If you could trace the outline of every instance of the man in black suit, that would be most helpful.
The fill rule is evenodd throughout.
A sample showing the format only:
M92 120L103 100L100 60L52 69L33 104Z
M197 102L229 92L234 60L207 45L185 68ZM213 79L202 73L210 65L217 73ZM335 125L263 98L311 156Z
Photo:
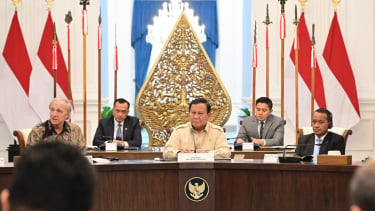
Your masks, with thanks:
M332 150L336 150L340 151L343 156L345 153L345 144L343 136L327 131L333 126L333 122L332 113L328 110L324 108L319 108L314 112L311 124L313 129L314 133L305 135L299 138L298 143L296 150L296 154L300 156L312 155L323 154L328 154L328 151Z
M94 137L93 144L97 146L103 145L106 141L111 140L115 143L120 146L127 147L141 147L142 142L141 129L140 123L138 118L134 117L128 115L129 111L130 103L126 100L122 98L114 100L113 109L112 108L113 114L111 117L101 119L100 121Z

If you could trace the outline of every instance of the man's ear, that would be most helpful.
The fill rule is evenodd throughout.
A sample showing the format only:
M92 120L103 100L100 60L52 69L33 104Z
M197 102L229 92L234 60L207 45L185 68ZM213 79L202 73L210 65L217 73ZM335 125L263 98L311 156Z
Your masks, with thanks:
M359 206L355 205L352 205L350 210L353 211L362 211L362 210Z
M0 210L5 211L9 211L10 209L9 195L9 191L8 189L4 189L1 193L0 199L1 201L1 207L2 209Z

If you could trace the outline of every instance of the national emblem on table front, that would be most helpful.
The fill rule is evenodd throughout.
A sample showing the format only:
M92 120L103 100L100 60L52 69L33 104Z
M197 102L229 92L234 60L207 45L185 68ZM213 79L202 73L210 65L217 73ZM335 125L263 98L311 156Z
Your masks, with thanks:
M186 182L184 188L186 197L190 200L195 202L199 202L202 201L207 198L207 197L209 193L209 187L208 182L204 179L200 177L192 177Z
M144 120L149 136L149 146L164 146L170 135L171 128L189 121L188 116L188 109L189 103L192 99L200 97L208 99L212 108L210 121L215 124L223 126L229 118L231 113L231 100L225 88L197 36L188 20L187 16L182 12L166 42L158 58L149 73L137 97L136 104L136 112L138 117Z

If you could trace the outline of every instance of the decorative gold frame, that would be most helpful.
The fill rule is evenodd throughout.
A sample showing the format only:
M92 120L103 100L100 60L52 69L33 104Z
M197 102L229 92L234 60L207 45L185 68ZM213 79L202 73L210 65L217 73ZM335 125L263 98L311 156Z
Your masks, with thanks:
M186 14L183 11L176 23L155 63L149 73L136 99L136 113L139 118L144 120L149 136L149 147L156 146L164 146L170 135L171 129L176 126L185 123L189 121L188 110L190 100L195 98L202 97L208 99L211 105L211 117L209 121L218 125L223 126L229 118L231 113L231 99L215 70L209 58L187 18Z

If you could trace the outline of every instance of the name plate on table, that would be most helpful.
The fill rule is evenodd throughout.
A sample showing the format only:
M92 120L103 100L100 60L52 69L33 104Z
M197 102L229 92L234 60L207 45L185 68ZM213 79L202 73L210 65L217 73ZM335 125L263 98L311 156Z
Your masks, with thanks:
M252 142L245 142L243 143L242 144L242 150L245 151L254 151L254 143Z
M214 162L214 154L212 153L178 153L178 156L177 161L180 162Z
M105 151L117 151L117 143L107 143L109 142L105 143Z
M279 155L277 154L264 154L264 158L263 163L279 163Z
M317 156L317 164L320 165L351 165L352 163L352 155L327 155L321 154Z

